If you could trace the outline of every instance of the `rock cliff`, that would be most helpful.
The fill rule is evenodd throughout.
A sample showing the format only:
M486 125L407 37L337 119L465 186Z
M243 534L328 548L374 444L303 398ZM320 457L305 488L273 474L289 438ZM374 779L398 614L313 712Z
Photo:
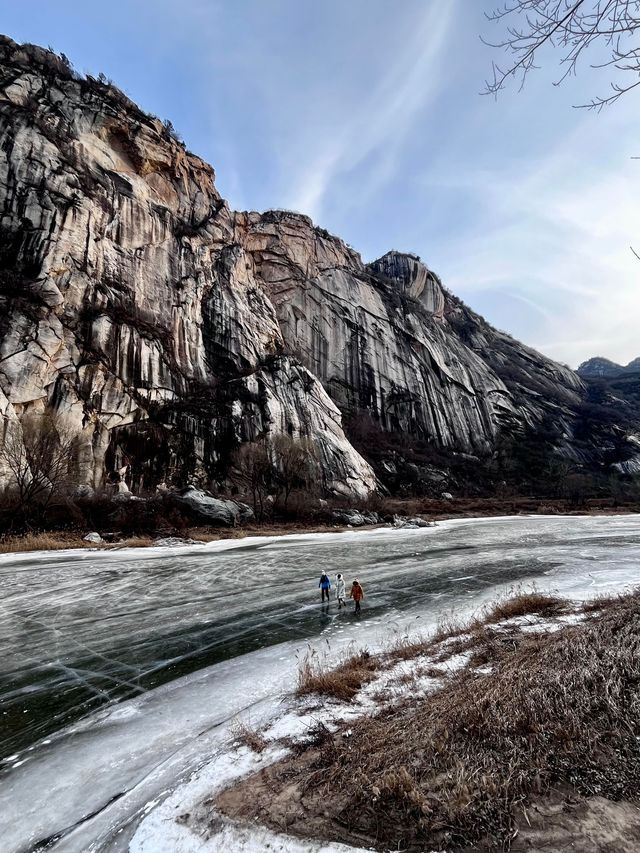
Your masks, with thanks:
M78 482L100 488L128 463L136 487L165 481L224 481L232 450L241 442L281 434L312 437L320 455L323 483L328 491L363 497L377 486L373 470L345 437L341 416L367 413L383 430L419 436L438 447L471 454L491 454L499 436L554 420L560 453L572 455L573 422L585 392L579 376L495 330L445 290L437 276L415 256L391 252L367 265L354 250L301 215L286 212L234 213L217 192L212 168L184 148L168 125L146 114L107 81L80 78L56 54L0 39L0 410L2 432L19 431L26 415L50 411L75 438Z

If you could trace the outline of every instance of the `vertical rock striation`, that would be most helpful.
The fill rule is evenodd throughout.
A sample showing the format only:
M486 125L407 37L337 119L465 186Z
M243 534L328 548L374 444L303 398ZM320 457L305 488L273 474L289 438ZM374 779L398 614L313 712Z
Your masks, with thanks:
M343 412L368 411L385 429L418 434L445 448L484 453L490 451L501 428L538 424L548 416L569 426L584 387L575 373L493 329L443 288L437 276L414 255L390 252L367 266L345 243L315 227L307 217L281 212L237 216L242 241L254 260L256 271L275 307L286 344L321 381Z
M238 240L235 218L215 189L213 170L178 143L159 120L146 116L114 87L78 78L52 53L4 39L0 45L0 404L3 430L18 429L25 414L50 410L77 439L78 481L98 488L128 460L151 480L202 474L206 479L224 473L225 457L240 439L284 431L323 438L323 473L328 486L364 496L376 486L372 471L344 438L340 414L316 379L292 358L278 358L285 349L275 310L256 275L254 261Z
M2 38L0 48L0 429L20 431L24 416L51 411L76 440L78 482L101 488L126 462L132 466L135 486L149 486L172 477L174 481L224 479L231 451L241 442L282 433L313 438L319 449L325 488L347 495L365 496L377 486L372 469L345 439L341 414L368 413L384 430L414 434L440 448L489 455L502 432L536 427L550 418L560 427L564 453L571 453L573 419L585 392L579 376L493 329L445 290L437 276L416 256L392 252L367 265L355 251L301 215L280 211L233 213L215 189L213 169L183 147L164 123L147 115L111 84L77 77L63 60L47 51Z

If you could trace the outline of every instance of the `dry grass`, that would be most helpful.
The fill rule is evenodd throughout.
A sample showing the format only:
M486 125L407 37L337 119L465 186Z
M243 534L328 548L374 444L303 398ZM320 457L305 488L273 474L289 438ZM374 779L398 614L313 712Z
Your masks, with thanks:
M109 549L118 548L142 548L152 546L156 544L155 540L149 536L132 536L112 542L106 542L97 546L91 546L90 543L83 543L91 547L97 547Z
M64 531L46 532L4 536L0 538L0 553L17 553L43 550L48 551L76 548L150 547L156 544L155 537L148 535L131 536L115 541L96 544L83 541L84 532ZM349 528L329 525L307 525L300 523L284 523L268 525L254 525L232 528L192 528L178 535L205 543L221 540L240 539L250 536L261 536L284 535L295 533L305 533L340 532ZM173 535L173 531L165 531L166 535Z
M555 596L541 593L535 590L528 591L511 591L487 607L483 609L480 615L462 622L451 615L443 617L432 635L420 638L398 637L388 647L383 660L391 664L401 660L409 660L421 655L430 654L437 650L437 661L443 661L452 656L488 642L493 637L487 630L488 625L524 616L539 616L543 618L553 618L568 612L571 608L567 602Z
M54 533L36 533L17 536L8 536L0 539L0 553L18 553L43 550L48 551L72 549L95 548L107 549L116 548L130 548L147 547L154 544L154 540L149 536L133 536L114 542L105 542L97 544L84 541L81 534L70 532L56 532Z
M267 746L267 741L258 730L246 723L239 723L231 730L238 741L252 750L257 753L262 753Z
M380 659L364 650L350 657L336 668L331 668L330 663L322 659L315 653L307 654L300 666L298 672L298 683L296 695L301 696L316 694L327 696L344 701L350 701L365 683L372 680L381 663Z
M156 537L148 535L131 536L111 542L96 544L83 541L84 533L61 531L7 536L0 538L0 553L13 553L70 549L95 548L149 547L156 544ZM337 528L326 525L312 527L294 524L282 524L284 525L238 527L214 529L208 528L194 528L180 534L185 538L204 543L230 539L242 539L249 536L260 536L283 535L302 532L308 533L319 532L336 532L348 528ZM173 535L170 530L166 535Z
M231 726L231 732L235 739L258 754L264 751L268 744L262 733L248 723L238 721Z
M550 618L565 614L569 608L568 603L562 599L533 590L529 592L520 592L498 601L485 611L483 622L489 624L520 617L533 615L545 618Z
M604 594L583 602L580 608L581 612L588 614L597 613L619 603L624 596L622 595L610 595Z
M354 530L348 527L329 524L310 524L302 522L282 522L278 523L249 524L233 528L191 528L184 535L197 541L204 542L232 539L239 539L256 536L271 536L288 535L302 533L333 533ZM365 530L372 528L361 528Z
M86 547L88 543L83 542L81 537L74 533L58 532L54 533L35 533L18 536L5 536L0 539L0 553L14 553L41 550L59 550L71 548L81 548Z
M618 799L640 796L640 592L609 601L593 619L546 634L504 634L487 627L476 636L478 657L491 658L492 673L480 675L470 667L448 678L441 688L425 698L362 720L353 729L348 751L324 749L303 783L309 793L318 792L332 815L346 830L381 846L405 849L462 848L482 844L493 850L507 848L514 833L515 805L554 786L571 785L583 794Z

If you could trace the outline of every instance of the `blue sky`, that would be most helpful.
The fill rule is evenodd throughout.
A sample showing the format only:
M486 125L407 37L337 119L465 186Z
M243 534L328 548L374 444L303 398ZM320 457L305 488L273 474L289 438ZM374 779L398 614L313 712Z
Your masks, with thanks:
M513 86L497 99L479 95L495 54L478 37L497 37L483 14L494 6L492 0L112 0L108 3L37 0L0 2L0 30L18 41L32 41L66 53L80 72L107 74L143 108L173 122L190 148L214 166L219 190L236 209L291 208L309 214L320 225L341 236L369 261L391 248L418 253L450 289L497 326L571 366L594 354L625 362L640 355L640 265L629 246L640 252L640 159L640 98L634 93L599 114L572 107L607 89L607 79L587 67L560 87L553 86L556 56L519 91Z

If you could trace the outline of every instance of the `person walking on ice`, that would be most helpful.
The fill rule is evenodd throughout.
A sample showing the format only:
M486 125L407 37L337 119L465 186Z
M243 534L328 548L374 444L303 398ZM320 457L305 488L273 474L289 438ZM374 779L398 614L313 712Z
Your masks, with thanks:
M340 609L345 605L345 582L343 577L341 573L338 573L336 580L336 596Z
M329 576L324 572L322 572L319 583L319 588L321 588L322 596L322 602L325 602L325 594L327 603L330 599L330 592L331 584Z
M362 587L357 579L354 579L351 589L350 594L350 598L354 599L355 605L354 613L360 613L361 609L360 603L364 596L364 592Z

